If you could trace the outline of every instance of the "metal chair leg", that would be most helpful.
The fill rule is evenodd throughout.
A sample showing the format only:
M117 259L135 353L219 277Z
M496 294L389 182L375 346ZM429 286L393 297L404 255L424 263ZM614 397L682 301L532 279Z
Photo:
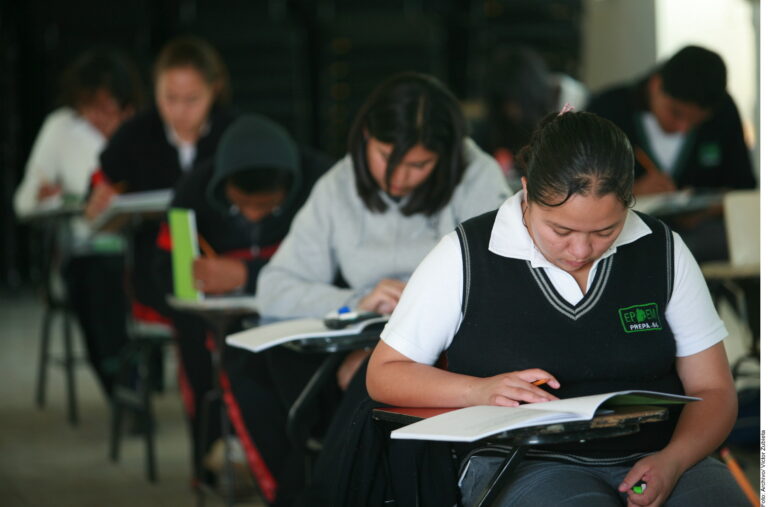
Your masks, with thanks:
M47 374L49 359L50 337L51 325L53 316L53 312L51 308L47 307L44 314L41 330L40 343L40 351L38 365L38 370L36 390L36 404L41 408L45 407L46 397Z
M138 389L142 407L142 412L143 430L145 441L145 460L147 479L151 482L156 482L157 478L155 452L154 425L154 420L151 400L152 390L152 379L150 362L153 354L153 346L149 343L145 343L140 354L141 360L139 375Z
M511 451L488 482L480 496L475 503L475 507L488 507L492 505L499 494L506 484L508 484L514 470L525 455L528 447L520 446Z
M110 435L110 445L109 456L111 461L116 462L119 460L120 441L122 436L122 418L123 408L120 402L114 399L112 402L111 426Z
M76 427L79 421L77 410L76 391L76 386L74 373L75 363L73 348L71 317L66 309L62 309L62 314L64 333L64 343L65 353L64 362L66 381L67 396L68 416L69 423Z

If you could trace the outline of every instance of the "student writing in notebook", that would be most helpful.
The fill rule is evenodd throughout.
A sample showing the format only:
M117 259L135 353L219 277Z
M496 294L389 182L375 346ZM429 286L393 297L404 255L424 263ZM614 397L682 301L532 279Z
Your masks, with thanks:
M640 80L605 90L594 96L586 109L614 122L626 133L636 152L636 180L633 191L638 195L686 189L719 190L755 188L756 182L739 112L726 88L727 72L725 64L718 54L699 46L686 46ZM721 209L715 208L668 219L672 228L681 234L699 262L728 258Z
M399 406L464 407L474 405L515 405L625 389L647 389L702 397L679 411L671 409L669 422L647 424L635 435L554 446L539 446L530 450L501 497L501 505L647 506L746 505L746 500L723 464L707 456L721 444L733 425L736 412L736 396L722 341L727 332L715 311L699 268L681 238L659 220L631 211L634 155L626 137L613 123L589 113L565 112L548 116L534 134L527 155L523 189L498 209L463 223L436 246L414 273L369 362L367 385L372 399ZM469 460L460 486L464 504L470 506L502 459L478 455ZM640 479L648 484L643 494L629 490ZM448 361L445 369L433 366L442 352ZM547 385L535 386L538 379L548 379Z
M119 51L108 47L95 47L81 54L64 72L61 82L61 105L47 116L36 139L26 166L24 177L14 196L14 209L19 217L24 217L50 202L62 204L79 203L86 198L92 173L99 167L98 157L104 146L120 125L139 110L143 102L142 84L135 63ZM70 257L63 269L68 301L75 312L84 337L89 361L105 394L110 397L112 391L114 368L110 368L109 359L115 356L125 341L124 301L121 297L123 265L122 244L104 235L93 237L84 219L77 217L70 221L72 236Z
M200 291L208 295L219 295L228 293L253 294L258 273L276 250L285 235L296 212L304 202L317 178L332 164L330 159L309 149L299 147L282 127L263 116L247 115L239 118L227 128L212 160L196 167L183 177L176 187L171 206L194 210L203 253L194 263L192 274ZM185 410L191 422L192 454L197 463L221 433L217 406L209 406L210 417L206 435L200 436L202 429L200 422L203 396L213 387L210 353L206 346L206 325L201 319L188 313L172 312L172 318L177 334L181 363L182 385L191 388L190 396L184 396ZM170 295L173 291L170 251L173 247L168 227L165 223L161 228L157 243L162 252L157 256L156 265L165 284L165 292ZM202 449L196 447L201 438L205 441Z
M510 193L497 163L467 137L465 122L456 99L437 79L426 75L408 73L394 76L376 88L359 111L349 136L349 153L320 178L303 208L299 211L288 235L270 262L259 274L256 296L261 315L280 318L321 317L344 306L389 314L397 304L406 280L421 259L441 236L465 219L494 208ZM283 405L275 405L275 416L254 418L250 431L252 439L285 452L288 445L283 428L268 424L272 421L285 421L286 411L314 369L308 368L303 379L291 379L297 389L292 393L282 393ZM272 362L273 379L255 378L248 396L260 391L265 399L279 386L286 385L279 380L282 369L273 367L277 361L293 362L301 359L281 348L254 355L252 360ZM350 354L338 373L339 385L345 387L367 352L361 351ZM292 486L278 483L278 497ZM265 371L254 366L250 371Z

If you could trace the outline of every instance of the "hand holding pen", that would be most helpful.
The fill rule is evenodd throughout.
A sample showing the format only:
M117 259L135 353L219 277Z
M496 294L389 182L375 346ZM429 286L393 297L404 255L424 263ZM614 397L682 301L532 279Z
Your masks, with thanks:
M123 192L126 186L123 182L113 185L103 181L95 185L88 200L84 213L89 220L93 220L104 212L109 205L114 196Z
M534 403L557 400L558 398L541 388L544 384L553 389L558 389L561 385L553 375L544 370L535 368L501 374L486 378L473 378L467 393L467 406L478 405L495 405L515 407L523 403Z

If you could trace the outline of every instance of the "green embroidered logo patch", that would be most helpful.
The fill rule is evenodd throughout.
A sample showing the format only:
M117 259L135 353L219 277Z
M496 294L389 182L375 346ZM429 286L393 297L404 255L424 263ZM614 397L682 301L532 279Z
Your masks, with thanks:
M722 157L720 147L717 143L705 143L700 147L699 154L699 160L703 167L711 167L719 165Z
M644 331L662 330L661 321L659 317L658 306L656 303L647 303L618 309L620 318L623 328L626 333L630 333Z

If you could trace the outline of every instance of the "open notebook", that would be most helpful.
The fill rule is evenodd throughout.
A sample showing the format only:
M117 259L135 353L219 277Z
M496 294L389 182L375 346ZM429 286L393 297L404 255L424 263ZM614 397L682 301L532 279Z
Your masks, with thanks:
M255 308L255 295L229 294L210 296L197 289L193 275L193 263L200 255L195 210L180 208L171 208L168 212L168 221L172 243L172 253L171 251L174 295L171 299L176 307L212 308L251 307Z
M331 329L326 324L326 319L309 318L288 320L264 325L243 331L227 336L226 343L231 346L248 350L252 352L259 352L283 343L287 343L292 341L333 338L360 334L365 331L381 330L390 317L387 315L379 315L349 325L339 329Z
M506 431L534 426L586 420L592 419L599 408L608 408L620 406L680 404L700 400L700 398L651 391L629 390L559 400L540 403L525 404L518 407L484 406L475 406L458 409L428 418L395 430L391 434L392 439L407 439L470 442Z
M129 216L140 215L147 217L160 215L164 213L171 201L172 195L172 189L156 190L115 195L111 200L109 205L103 213L94 219L90 225L93 231L120 229Z

